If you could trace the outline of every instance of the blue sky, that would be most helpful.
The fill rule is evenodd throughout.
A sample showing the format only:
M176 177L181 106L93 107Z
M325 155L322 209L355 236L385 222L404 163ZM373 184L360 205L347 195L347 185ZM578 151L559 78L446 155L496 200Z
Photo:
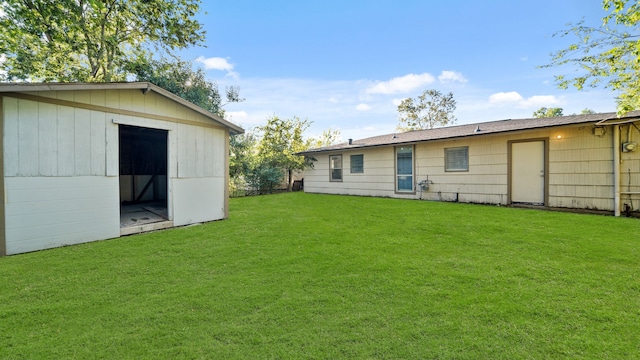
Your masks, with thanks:
M615 111L615 94L605 88L582 91L556 89L553 75L572 73L572 69L538 69L549 61L551 52L564 48L576 39L551 36L583 18L587 24L599 26L605 13L599 0L539 0L533 1L489 0L431 1L397 0L393 1L361 0L288 1L204 0L199 18L206 30L206 47L192 48L179 54L205 69L209 79L217 82L222 91L227 86L237 86L246 101L225 106L229 120L248 129L265 123L267 118L274 115L284 118L298 117L313 121L307 136L317 136L327 129L340 130L342 139L355 139L394 132L397 124L397 104L402 98L418 96L426 88L453 93L458 105L455 114L458 124L527 117L540 107L561 107L567 115L589 108L598 112Z

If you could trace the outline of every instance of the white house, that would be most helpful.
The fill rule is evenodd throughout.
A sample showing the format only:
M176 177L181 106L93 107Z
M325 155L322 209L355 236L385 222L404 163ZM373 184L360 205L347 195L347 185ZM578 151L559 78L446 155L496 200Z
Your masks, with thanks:
M227 218L228 214L228 197L229 135L242 133L243 129L150 83L130 83L0 84L0 138L1 158L0 255L14 254L116 237L126 234Z
M509 205L522 204L545 207L600 210L618 215L622 213L637 213L640 206L640 151L636 150L639 135L640 112L632 112L621 118L612 113L567 116L554 118L505 120L384 135L306 151L302 154L316 159L314 168L305 171L304 192L372 196Z

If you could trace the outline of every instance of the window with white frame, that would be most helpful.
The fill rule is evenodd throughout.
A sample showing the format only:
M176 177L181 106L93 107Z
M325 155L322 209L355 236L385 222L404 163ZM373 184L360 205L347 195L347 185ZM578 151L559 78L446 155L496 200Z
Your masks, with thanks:
M414 192L413 181L413 146L401 146L396 148L396 192Z
M364 171L363 156L364 155L361 154L357 155L351 155L350 158L350 172L353 173L363 173Z
M342 155L331 155L330 158L330 181L342 181Z
M464 171L469 171L468 152L468 147L464 147L445 148L445 171L449 172Z

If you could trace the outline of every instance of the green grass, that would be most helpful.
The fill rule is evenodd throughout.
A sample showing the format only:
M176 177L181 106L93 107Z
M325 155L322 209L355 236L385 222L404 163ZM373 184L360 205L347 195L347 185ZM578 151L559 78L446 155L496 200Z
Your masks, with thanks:
M229 359L355 359L539 359L548 358L621 359L640 358L640 221L635 219L460 204L295 193L230 199L230 220L27 254L0 258L0 359L95 359L99 358L130 359Z

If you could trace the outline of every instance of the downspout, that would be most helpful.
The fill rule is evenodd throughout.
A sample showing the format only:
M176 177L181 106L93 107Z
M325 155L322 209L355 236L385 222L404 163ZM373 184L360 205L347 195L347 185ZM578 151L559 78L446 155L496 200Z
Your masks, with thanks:
M621 214L620 205L620 181L621 177L620 172L620 158L621 160L620 151L621 146L620 141L620 129L619 125L613 125L613 157L614 165L613 163L614 181L614 215L618 218Z

